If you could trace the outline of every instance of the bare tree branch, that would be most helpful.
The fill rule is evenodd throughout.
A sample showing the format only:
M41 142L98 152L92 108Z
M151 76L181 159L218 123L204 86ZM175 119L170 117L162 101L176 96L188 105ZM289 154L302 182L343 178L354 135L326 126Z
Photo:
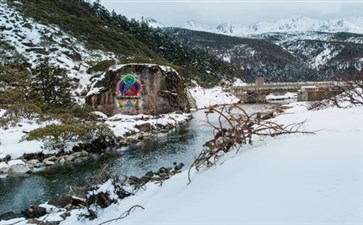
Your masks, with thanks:
M101 225L115 221L126 218L128 216L133 212L134 212L136 208L140 208L144 210L144 207L143 207L139 205L135 205L133 206L129 209L123 213L118 217L113 219L108 220L97 225Z
M270 120L264 120L261 113L254 113L250 115L240 106L236 104L233 105L228 107L224 106L220 108L210 107L207 113L207 123L214 128L214 137L203 145L204 148L195 159L188 172L189 185L191 182L191 169L194 168L198 171L203 167L209 167L215 164L216 161L225 153L229 152L233 147L237 147L238 151L242 145L252 144L252 135L263 136L269 136L274 137L279 135L297 133L312 134L315 132L302 131L301 129L304 122L288 124L288 125L279 124ZM218 114L217 121L217 125L211 122L208 115L212 113ZM268 114L273 116L273 113Z

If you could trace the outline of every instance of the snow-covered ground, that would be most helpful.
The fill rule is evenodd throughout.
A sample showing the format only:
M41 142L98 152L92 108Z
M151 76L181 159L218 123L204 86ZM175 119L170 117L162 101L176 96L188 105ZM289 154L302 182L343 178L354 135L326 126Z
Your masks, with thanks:
M240 101L237 97L232 94L228 92L223 91L222 89L223 88L218 86L213 88L208 89L199 86L189 89L189 91L191 95L194 99L196 103L197 108L200 109L206 108L210 106L216 105L231 104L236 103Z
M292 99L296 99L297 97L297 93L289 92L288 92L283 95L270 94L266 96L266 100L268 101L275 100L279 100Z
M55 123L59 123L59 121L50 121L38 123L34 120L23 119L13 127L9 126L5 128L0 126L0 159L5 158L8 154L12 159L16 159L27 153L36 153L44 151L44 153L50 153L49 151L42 149L42 143L39 141L23 141L23 138L29 131ZM2 167L0 164L0 169Z
M152 127L157 125L157 124L165 126L169 124L176 126L179 122L187 121L191 114L184 113L182 114L172 113L169 114L164 114L159 117L149 116L151 115L145 115L141 114L132 116L128 115L117 114L109 118L106 124L112 129L116 136L124 136L128 132L132 131L139 132L139 129L134 126L150 123Z
M175 224L204 224L209 225L218 224L247 224L251 225L284 224L305 225L309 224L330 225L337 224L358 225L363 224L363 107L358 107L345 109L329 108L318 111L307 111L305 103L291 103L292 108L288 109L286 113L275 118L277 122L286 124L295 122L306 121L304 127L306 131L316 131L316 134L297 134L280 136L276 138L255 138L253 146L247 146L244 151L230 152L217 162L217 166L197 172L192 170L192 182L188 186L187 171L181 173L164 182L162 186L149 183L146 189L138 191L135 196L125 198L105 209L99 209L98 218L92 221L77 219L82 210L72 210L71 215L60 225L77 224L99 224L110 219L118 217L134 205L143 205L144 210L138 208L129 216L124 219L107 223L111 224L148 224L152 225ZM0 224L10 224L22 219L7 221Z

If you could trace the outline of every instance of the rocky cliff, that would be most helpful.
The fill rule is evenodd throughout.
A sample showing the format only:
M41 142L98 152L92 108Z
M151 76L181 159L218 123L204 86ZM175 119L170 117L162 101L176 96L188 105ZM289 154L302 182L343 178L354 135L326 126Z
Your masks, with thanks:
M103 112L108 115L113 115L118 113L127 114L147 114L156 115L176 111L189 112L190 107L184 82L177 72L173 68L154 64L124 64L122 65L116 65L111 67L102 74L96 75L91 79L92 83L91 88L86 97L86 103L98 110Z

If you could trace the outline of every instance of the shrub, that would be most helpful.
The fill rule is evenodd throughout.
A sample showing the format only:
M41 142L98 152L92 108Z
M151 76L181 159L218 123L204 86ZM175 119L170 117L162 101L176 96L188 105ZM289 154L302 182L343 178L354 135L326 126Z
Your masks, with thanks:
M21 101L27 99L27 94L29 91L29 79L30 73L23 64L10 64L8 65L0 65L0 105L5 105L12 104L20 100Z
M66 70L62 69L58 67L54 67L49 64L49 59L43 59L40 63L35 69L32 76L31 89L32 98L45 103L52 105L64 107L69 107L73 105L73 101L71 91L75 87L75 83L67 76Z
M104 60L102 61L101 61L97 63L87 70L88 73L91 73L104 71L111 66L117 63L113 60Z
M114 138L114 134L112 130L108 126L104 124L92 123L75 123L71 124L59 124L61 125L54 124L50 125L30 131L25 138L27 141L36 140L44 142L44 147L52 149L59 149L63 150L67 149L72 142L78 142L89 143L97 139L105 140Z
M5 116L20 118L29 119L29 120L34 118L41 114L42 111L41 110L38 106L32 103L22 102L18 102L14 104L10 106L9 106L5 114Z
M95 110L90 106L85 106L75 105L71 108L71 112L75 118L77 118L83 121L98 121L98 119L96 115L92 113Z
M1 117L0 120L0 127L6 127L10 126L15 127L16 125L19 121L20 120L16 117L12 117L8 116L10 117Z

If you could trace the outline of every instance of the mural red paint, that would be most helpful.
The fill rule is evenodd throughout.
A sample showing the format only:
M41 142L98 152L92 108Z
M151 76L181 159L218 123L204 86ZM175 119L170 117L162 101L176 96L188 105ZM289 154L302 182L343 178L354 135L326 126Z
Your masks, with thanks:
M141 98L140 94L142 89L142 85L137 75L132 74L128 74L124 76L123 76L121 80L118 82L116 89L116 103L117 107L127 113L134 113L141 109Z

